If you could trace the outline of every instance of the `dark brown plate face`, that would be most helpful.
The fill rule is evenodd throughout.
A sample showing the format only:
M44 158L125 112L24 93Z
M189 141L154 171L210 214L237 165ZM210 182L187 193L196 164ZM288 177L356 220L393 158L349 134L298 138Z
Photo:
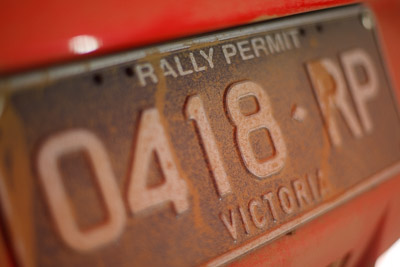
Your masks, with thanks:
M227 263L269 242L389 178L400 170L400 127L398 113L377 44L372 20L361 6L350 6L250 25L241 28L82 63L4 79L2 83L3 109L0 121L0 193L3 217L17 261L28 266L184 266L204 264L215 265Z

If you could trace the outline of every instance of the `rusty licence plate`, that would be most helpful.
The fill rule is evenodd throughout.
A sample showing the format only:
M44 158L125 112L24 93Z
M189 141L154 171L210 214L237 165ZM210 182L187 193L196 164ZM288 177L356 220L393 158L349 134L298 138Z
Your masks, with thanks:
M141 266L156 265L160 266L217 265L227 263L269 242L387 179L400 171L400 124L395 102L378 48L372 19L362 6L351 6L249 25L235 29L66 66L2 79L2 111L0 121L0 192L2 217L17 261L27 266Z

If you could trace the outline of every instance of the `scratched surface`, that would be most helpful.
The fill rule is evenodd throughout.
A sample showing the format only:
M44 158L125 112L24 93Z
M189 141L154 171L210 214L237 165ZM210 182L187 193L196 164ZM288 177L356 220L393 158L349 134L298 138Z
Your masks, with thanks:
M187 266L203 264L268 232L273 230L341 194L348 189L400 160L400 128L398 115L373 31L367 29L361 24L358 13L348 17L321 21L315 23L284 26L278 30L247 35L205 44L195 44L185 41L188 47L182 50L161 53L156 51L139 60L60 80L44 87L39 86L9 94L0 124L1 167L3 186L9 193L10 202L16 213L9 221L20 219L15 225L17 233L13 243L23 243L25 261L34 266ZM126 219L121 233L114 239L92 250L80 251L68 245L59 232L59 227L49 211L49 201L39 180L38 153L48 138L75 129L85 129L97 136L105 148L123 202ZM349 83L343 71L340 55L355 48L364 50L372 60L378 79L378 93L365 103L373 125L372 131L366 132L361 126L362 136L356 139L340 112L333 112L342 141L338 147L333 144L306 67L307 63L326 57L337 65L345 78L349 104L358 122L361 119L349 90ZM144 111L153 108L157 109L180 176L187 185L188 208L178 215L170 201L137 213L131 211L127 195L140 118ZM242 81L251 81L263 88L269 98L272 115L281 131L286 148L285 162L281 170L265 178L258 177L249 171L243 160L236 135L237 128L229 116L226 100L227 91L230 86ZM59 159L58 165L74 216L81 233L109 223L103 197L99 192L94 172L87 155L81 151L67 154ZM186 118L185 112L188 96L198 95L202 100L232 191L221 197L218 193L204 145L194 122ZM276 153L270 133L263 128L248 135L253 151L260 162L275 157ZM159 157L153 156L148 176L144 178L150 191L165 183L165 171L161 167ZM249 97L241 100L241 112L247 115L258 111L257 100ZM370 80L362 67L357 73L360 84L367 84ZM335 81L329 82L335 92ZM258 203L251 212L251 203ZM262 199L266 194L271 200ZM268 44L268 37L274 41Z

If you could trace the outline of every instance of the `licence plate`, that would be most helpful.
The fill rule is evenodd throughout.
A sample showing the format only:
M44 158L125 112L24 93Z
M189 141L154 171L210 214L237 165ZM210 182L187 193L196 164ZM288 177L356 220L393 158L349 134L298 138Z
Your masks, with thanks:
M371 17L362 6L350 6L270 21L98 59L2 79L2 112L0 120L0 192L1 208L18 262L27 266L149 266L219 265L228 263L296 228L375 186L400 172L400 124L396 105L380 54Z

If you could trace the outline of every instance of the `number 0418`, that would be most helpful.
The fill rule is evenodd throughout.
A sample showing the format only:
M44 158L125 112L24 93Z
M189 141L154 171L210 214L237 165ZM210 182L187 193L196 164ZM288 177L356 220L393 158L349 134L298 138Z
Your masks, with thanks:
M87 130L81 129L74 129L52 136L44 142L39 151L38 164L39 178L43 187L53 219L62 238L71 247L80 251L90 251L115 240L121 233L126 223L126 216L122 197L119 191L106 149L97 136ZM153 107L142 112L138 126L133 161L127 191L127 200L130 210L134 214L144 211L152 207L171 202L175 210L179 214L189 209L188 189L185 179L181 176L171 144L165 131L158 111ZM243 161L250 172L259 178L264 178L279 172L284 166L286 155L286 146L280 129L272 115L272 111L268 95L258 84L250 81L244 81L232 85L228 90L225 99L229 117L235 126L236 140ZM108 220L88 230L84 231L79 228L62 181L62 176L58 167L58 161L62 156L77 151L82 151L86 153L94 170L95 178L108 214ZM218 194L222 197L232 191L228 176L207 115L200 97L196 95L189 97L185 110L187 118L194 121L206 153L206 158L210 165ZM259 129L265 129L269 131L276 152L273 157L262 163L257 160L251 147L248 134ZM158 157L165 179L164 183L152 188L147 187L146 182L153 153ZM254 96L260 107L255 114L249 115L242 114L239 107L239 101L246 96Z

